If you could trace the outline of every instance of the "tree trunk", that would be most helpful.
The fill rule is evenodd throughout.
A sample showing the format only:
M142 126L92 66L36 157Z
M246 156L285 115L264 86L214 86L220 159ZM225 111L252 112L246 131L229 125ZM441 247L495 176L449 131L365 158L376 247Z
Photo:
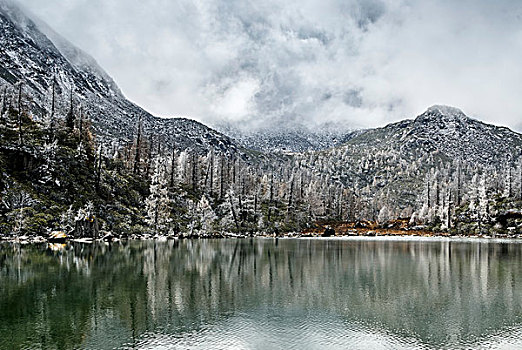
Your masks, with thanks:
M192 190L195 192L197 188L197 175L196 160L196 156L194 152L192 155L192 174L191 178L192 182Z
M214 175L214 154L212 149L210 157L210 194L212 197L213 193L213 189Z
M171 163L170 180L170 187L173 188L174 186L175 175L176 167L176 152L174 146L172 149Z
M224 196L224 188L225 178L225 174L224 167L225 169L224 162L224 158L222 155L221 159L221 163L220 178L220 198L221 200Z
M18 99L18 112L17 114L19 134L19 142L20 146L23 146L23 142L22 123L22 83L19 84Z
M53 77L52 90L51 113L50 118L50 126L49 124L50 130L50 134L51 142L54 138L54 120L55 116L56 100L55 89L56 81L55 77Z
M137 133L137 137L135 155L134 161L133 172L134 174L138 174L141 155L141 151L142 125L142 118L141 113L139 116Z
M231 210L237 231L240 232L240 228L236 213L234 209L233 201L231 196L229 196L229 203L230 201Z
M75 117L74 114L73 95L73 89L71 86L70 97L70 108L66 118L66 126L71 130L75 129L74 128L74 121Z

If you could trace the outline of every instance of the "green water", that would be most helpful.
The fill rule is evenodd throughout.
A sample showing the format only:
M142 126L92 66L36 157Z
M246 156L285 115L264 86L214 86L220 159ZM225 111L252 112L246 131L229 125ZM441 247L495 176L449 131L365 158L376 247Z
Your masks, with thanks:
M5 349L179 349L359 349L522 348L522 243L510 243L442 241L424 241L288 239L263 239L229 240L216 240L156 242L152 241L108 244L70 244L64 247L43 245L20 246L13 244L0 244L0 348Z

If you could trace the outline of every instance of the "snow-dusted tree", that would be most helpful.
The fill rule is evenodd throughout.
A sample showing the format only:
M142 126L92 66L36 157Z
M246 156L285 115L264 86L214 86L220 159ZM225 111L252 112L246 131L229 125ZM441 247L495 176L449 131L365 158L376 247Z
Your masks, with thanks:
M228 203L227 208L231 217L234 224L235 229L238 231L242 230L241 229L241 225L239 219L238 213L238 209L239 205L238 205L235 193L232 189L231 189L227 191L226 198L225 198Z
M90 201L86 203L87 204L79 209L78 210L75 219L75 221L87 220L94 215L94 206L93 202Z
M167 161L164 157L158 156L153 160L153 172L150 187L150 194L145 201L146 209L146 221L155 232L163 232L168 229L168 225L170 221L170 201L168 189L168 184Z
M184 184L188 184L189 182L190 175L189 168L189 156L188 152L184 151L182 151L179 156L177 161L178 173L179 181Z
M199 201L196 206L196 218L197 222L195 226L196 227L196 231L197 235L212 234L215 227L216 219L217 221L217 216L211 206L209 201L204 194Z
M409 225L415 225L421 221L417 212L413 212L411 215L409 222Z
M53 175L56 164L56 156L57 144L58 140L54 140L54 142L46 143L45 142L42 148L41 153L43 159L43 163L39 169L39 174L40 178L37 180L41 183L49 183L54 182Z
M2 126L5 122L4 113L8 112L7 111L7 86L4 86L3 90L2 91L2 101L0 105L0 118Z
M73 95L73 89L71 86L70 95L70 101L69 110L66 116L66 126L71 130L73 130L75 125L75 121L76 117L75 110Z
M48 127L50 139L53 140L55 135L55 128L56 122L55 118L56 104L56 78L57 77L53 76L52 88L51 99L51 110L49 116L49 125Z
M452 196L451 191L448 191L445 210L446 212L446 217L445 215L446 221L446 229L451 229L452 227L453 219L453 215L454 203L452 199Z
M88 157L88 154L89 150L87 149L87 145L83 142L79 142L77 146L76 153L76 157L79 161L83 162L87 161Z
M62 213L60 217L60 229L66 232L70 232L74 229L75 225L75 221L77 214L76 215L73 209L71 204L67 210Z
M80 237L92 237L97 238L99 233L98 220L95 213L95 207L93 202L89 201L86 205L78 209L75 219L74 232L75 236Z
M478 174L474 174L470 183L468 195L469 209L471 215L473 219L478 220L479 218L479 176Z
M26 209L32 206L35 202L31 195L21 188L15 185L11 186L7 185L5 190L2 193L2 206L8 211L12 211L14 221L13 230L14 234L18 234L23 231L25 227Z
M379 212L377 220L381 224L386 222L391 219L390 218L388 207L385 205L384 205Z
M178 180L178 156L175 147L172 147L172 152L170 162L170 172L169 177L170 175L169 186L170 188L174 188Z
M459 159L457 162L455 174L456 179L455 180L455 191L456 189L455 203L458 207L461 203L462 197L462 173L461 162Z
M503 196L507 198L508 198L512 197L513 189L512 173L512 169L508 162L507 170L506 168L504 171L505 173L504 190Z
M489 200L486 182L485 178L482 176L479 183L478 192L478 219L480 224L486 221L489 221Z
M138 118L137 125L137 132L135 150L133 166L133 172L134 174L138 174L140 169L142 142L142 115L140 114Z
M519 200L522 200L522 157L520 157L519 162L519 171L518 169L519 177Z

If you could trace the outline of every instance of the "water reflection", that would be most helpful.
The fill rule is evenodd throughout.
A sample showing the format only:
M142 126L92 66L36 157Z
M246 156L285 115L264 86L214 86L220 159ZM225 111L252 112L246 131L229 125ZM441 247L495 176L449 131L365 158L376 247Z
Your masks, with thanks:
M295 349L312 348L447 348L521 346L522 286L522 245L514 243L455 242L447 241L429 242L407 241L253 239L249 240L220 240L149 242L133 242L113 244L72 244L64 247L0 245L0 348L150 348L176 345L182 348L288 348L291 343Z

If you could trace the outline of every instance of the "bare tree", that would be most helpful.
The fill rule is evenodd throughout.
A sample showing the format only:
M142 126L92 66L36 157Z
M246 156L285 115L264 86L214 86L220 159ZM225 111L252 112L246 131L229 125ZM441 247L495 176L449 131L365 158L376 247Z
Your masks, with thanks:
M52 88L51 105L51 109L49 125L49 131L51 140L51 142L54 137L55 118L56 100L56 91L55 93L56 85L56 77L54 76L53 75Z
M70 94L70 104L68 113L66 116L66 126L71 130L73 130L75 125L75 117L74 108L73 91L73 87L71 87Z
M19 134L19 145L23 147L23 141L22 122L22 113L23 115L22 106L22 82L20 82L18 92L18 101L17 118Z
M134 162L133 169L133 173L138 175L139 171L141 158L142 134L142 118L141 113L138 118L137 129L137 133L136 144Z

